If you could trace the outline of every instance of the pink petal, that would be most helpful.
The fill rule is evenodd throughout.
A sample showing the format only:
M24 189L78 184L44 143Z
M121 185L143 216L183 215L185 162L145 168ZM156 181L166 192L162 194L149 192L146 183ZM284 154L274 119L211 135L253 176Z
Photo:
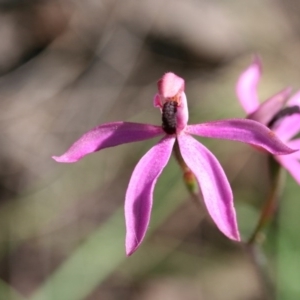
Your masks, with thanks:
M281 142L281 141L275 134L275 133L260 123L252 120L244 119L226 119L228 120L223 120L187 126L186 132L200 136L204 137L217 138L238 141L257 146L262 148L268 151L273 154L280 155L289 154L296 151L291 149Z
M275 157L278 161L291 175L296 181L300 186L300 150L296 152L285 156L275 156ZM300 139L296 139L287 142L287 145L292 148L296 149L300 149Z
M162 78L158 81L158 90L160 95L164 98L172 98L184 91L185 84L183 79L179 77L173 73L169 72L169 73L164 74Z
M206 148L192 137L185 134L183 134L178 136L179 147L183 158L185 162L195 175L201 189L205 204L210 215L220 230L222 232L231 239L240 240L233 200L231 188L226 176L220 164L213 154Z
M251 119L259 122L265 125L266 125L271 121L275 114L279 112L282 109L290 94L291 90L290 88L286 88L273 96L261 104L258 109L254 111L254 112L247 116L248 119Z
M287 144L290 148L295 149L299 149L299 150L289 155L290 157L290 155L294 157L295 158L300 160L300 140L299 138L297 139L291 140L287 142Z
M253 113L259 106L259 102L257 92L257 86L261 76L261 63L259 58L255 57L252 64L241 74L237 82L236 89L236 93L238 98L240 102L247 114Z
M287 103L287 106L292 106L296 105L300 106L300 91L297 91L289 100Z
M299 160L292 154L290 155L282 156L276 156L276 158L279 162L291 175L300 186L300 165Z
M141 159L136 166L131 177L126 194L125 207L126 231L126 252L129 257L140 245L145 235L149 223L151 210L152 206L153 192L157 179L166 165L172 152L173 146L175 141L175 137L168 137L163 138L160 142L150 149Z
M286 141L292 138L300 132L300 115L298 114L293 114L295 115L288 116L284 119L278 124L278 127L274 128L274 132L284 141Z
M125 122L115 122L101 125L94 128L86 133L78 140L61 156L53 156L52 158L58 162L69 163L76 162L88 154L95 152L108 147L112 147L118 145L131 142L140 141L152 138L160 135L164 133L160 126L156 126L152 125L135 123Z

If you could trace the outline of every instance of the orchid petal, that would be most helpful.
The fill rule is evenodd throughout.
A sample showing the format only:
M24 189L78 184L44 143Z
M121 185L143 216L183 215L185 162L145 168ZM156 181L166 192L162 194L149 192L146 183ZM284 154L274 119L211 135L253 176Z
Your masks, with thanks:
M69 163L76 162L88 154L98 151L105 148L111 147L122 144L127 143L149 139L160 135L164 133L160 126L156 126L152 125L136 123L124 122L114 122L101 125L94 128L86 133L78 140L61 156L53 156L52 158L58 162Z
M261 76L261 63L258 57L255 57L253 62L240 76L237 82L236 89L236 93L239 100L242 106L247 114L253 113L259 106L259 102L257 92L257 86Z
M257 110L247 116L248 119L254 120L266 125L271 121L275 114L279 112L281 110L290 94L291 90L290 88L286 88L273 96L261 104Z
M281 142L281 141L275 134L275 133L260 123L252 120L244 119L226 119L228 120L223 120L187 126L186 132L200 136L204 137L217 138L238 141L260 147L268 151L272 154L279 155L289 154L296 151L296 150L291 149Z
M139 246L144 238L150 219L150 215L152 206L153 192L157 179L166 165L172 152L173 146L175 141L175 137L166 136L157 144L148 151L141 159L136 166L132 174L126 194L125 205L126 233L126 252L129 257Z
M158 90L160 95L164 98L172 98L184 91L185 84L183 79L173 73L170 72L165 74L164 75L158 82Z
M300 106L300 91L297 91L289 100L287 103L287 106L292 106L296 105Z
M288 116L281 120L274 130L279 137L285 141L289 140L290 139L300 132L300 114L295 114ZM298 92L288 101L287 106L294 106L298 105L300 108L300 92Z
M283 141L287 141L292 138L297 134L300 132L300 116L299 114L296 114L289 116L282 120L274 130L274 131Z
M279 162L291 175L300 186L300 162L294 156L294 154L290 154L292 155L282 156L276 156L276 158Z
M195 175L201 189L205 204L210 215L220 230L222 232L228 237L234 240L240 240L235 211L233 203L233 197L229 182L220 164L213 154L205 147L192 137L185 134L178 135L179 146L182 157L187 165Z
M300 160L300 143L300 139L293 139L295 140L291 140L287 142L287 145L291 148L295 149L299 149L299 151L293 152L295 153L289 154L291 155L295 158Z

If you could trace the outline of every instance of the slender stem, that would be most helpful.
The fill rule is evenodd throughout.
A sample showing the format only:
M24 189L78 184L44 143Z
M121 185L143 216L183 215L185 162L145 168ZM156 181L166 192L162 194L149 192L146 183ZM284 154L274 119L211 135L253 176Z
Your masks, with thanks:
M276 214L278 207L278 201L282 188L283 179L282 174L282 170L279 164L275 160L273 156L269 156L269 167L271 183L271 188L267 200L264 205L259 219L257 224L252 234L249 239L245 245L245 249L249 256L253 266L261 284L262 288L264 292L264 299L275 299L275 286L268 268L267 264L267 260L262 250L260 245L263 240L263 231L267 225L273 220Z
M266 226L273 218L278 206L278 200L280 193L282 189L282 170L280 166L274 159L271 155L269 161L271 181L271 186L269 194L267 200L264 205L258 222L254 230L247 243L247 244L251 245L252 244L259 243L263 240L262 238L263 236L262 231Z
M245 246L245 250L246 252L249 256L250 260L259 283L261 287L263 299L268 300L273 300L276 298L275 289L274 285L273 280L269 271L267 263L267 259L262 250L260 246L261 245L253 244L247 244L247 243L243 246Z

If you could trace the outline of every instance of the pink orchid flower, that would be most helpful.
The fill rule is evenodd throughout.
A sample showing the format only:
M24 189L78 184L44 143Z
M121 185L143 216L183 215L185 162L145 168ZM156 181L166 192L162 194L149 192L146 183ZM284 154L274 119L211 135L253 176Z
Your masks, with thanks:
M241 104L247 114L247 118L258 121L272 129L285 144L294 149L300 149L300 139L298 138L293 139L296 135L300 133L300 91L299 91L289 98L291 89L287 88L277 93L261 104L259 103L257 91L258 84L261 77L262 69L260 58L256 57L253 62L239 77L236 87L236 93ZM298 151L286 156L279 156L275 155L275 159L291 174L298 184L300 184L300 151Z
M188 109L186 96L184 92L184 80L172 73L166 73L158 83L158 93L154 99L154 106L160 108L162 115L162 126L125 122L114 122L101 125L87 132L77 141L61 156L53 157L57 162L70 163L76 162L88 154L110 147L126 143L144 140L159 136L163 136L161 140L146 153L140 160L133 171L127 190L125 200L126 238L126 252L129 256L138 248L144 237L149 224L152 205L154 187L159 176L169 160L175 142L178 142L181 154L186 164L195 175L202 191L203 198L209 213L221 232L231 239L240 240L237 224L231 188L222 167L214 155L203 145L190 135L197 135L203 137L217 138L238 141L258 146L276 155L288 154L294 151L282 143L270 129L256 121L243 119L229 119L193 125L187 125L188 119Z

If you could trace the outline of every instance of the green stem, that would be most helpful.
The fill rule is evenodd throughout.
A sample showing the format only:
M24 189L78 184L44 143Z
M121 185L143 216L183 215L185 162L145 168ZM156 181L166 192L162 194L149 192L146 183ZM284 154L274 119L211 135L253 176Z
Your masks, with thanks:
M266 226L273 218L278 206L278 199L282 189L282 170L279 164L274 160L273 156L269 156L269 162L271 182L271 186L269 194L267 200L264 205L258 222L254 230L247 243L249 245L255 244L257 243L261 243L263 239L262 240L263 235L262 232Z
M278 207L278 201L282 188L283 179L281 166L275 160L273 156L269 156L269 166L271 185L270 191L267 200L264 205L259 219L257 224L252 234L249 239L245 245L245 249L249 256L263 290L264 290L264 299L275 299L275 290L274 283L270 274L267 264L267 260L260 246L263 240L263 231L268 224L273 220L276 214Z
M273 281L267 265L267 259L264 254L260 246L261 245L253 244L245 244L245 250L249 256L250 260L262 291L263 296L262 294L263 299L268 300L274 300L275 298L275 289Z

